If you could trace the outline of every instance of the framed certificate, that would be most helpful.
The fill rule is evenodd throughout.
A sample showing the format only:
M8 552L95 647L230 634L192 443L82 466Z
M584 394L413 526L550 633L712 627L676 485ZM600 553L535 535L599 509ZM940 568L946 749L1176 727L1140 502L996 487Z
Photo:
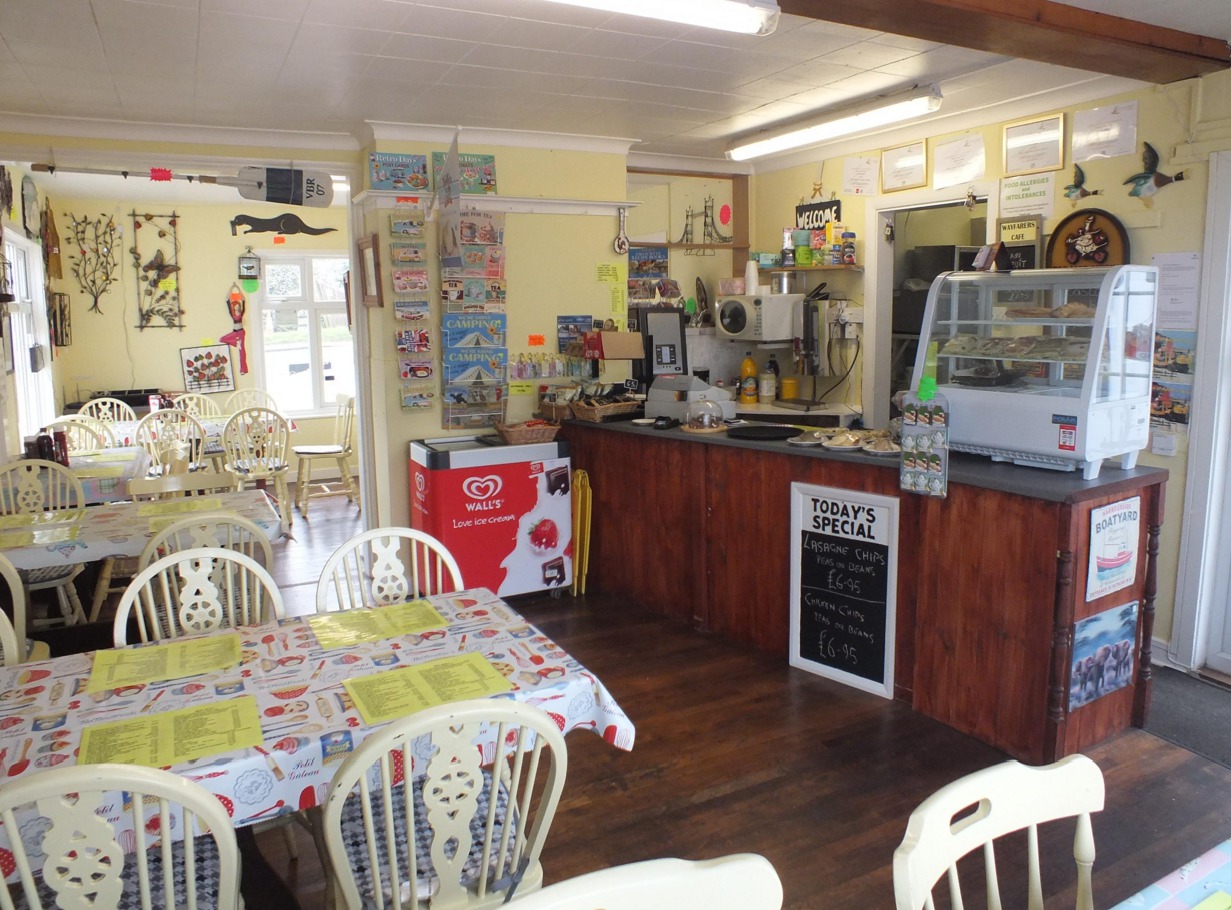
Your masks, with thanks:
M1021 123L1006 125L1004 129L1004 176L1009 177L1060 169L1064 163L1064 114L1058 114L1050 117Z
M882 154L881 173L881 192L890 192L926 186L927 180L927 142L922 140L906 145L884 150Z

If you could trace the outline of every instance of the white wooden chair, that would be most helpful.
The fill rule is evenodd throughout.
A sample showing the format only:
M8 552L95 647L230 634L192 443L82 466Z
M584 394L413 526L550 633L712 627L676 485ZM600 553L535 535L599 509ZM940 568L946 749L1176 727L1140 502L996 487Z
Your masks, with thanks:
M0 467L0 514L7 515L65 511L83 508L86 504L81 483L71 471L55 462L29 458ZM85 616L74 582L85 566L60 564L36 569L19 571L26 593L54 588L63 620L68 624L84 622Z
M188 392L177 395L174 399L173 404L175 408L186 411L199 419L219 418L223 416L223 409L217 400L205 394L194 392Z
M0 665L6 666L27 661L45 660L50 657L49 646L44 642L27 640L27 604L24 586L17 570L5 555L0 552L0 579L8 593L11 617L0 610Z
M1076 910L1094 910L1091 882L1095 850L1090 815L1104 807L1104 780L1098 765L1084 755L1073 755L1045 767L1028 767L1013 760L973 773L944 787L925 800L910 816L904 839L895 852L893 863L896 910L933 910L932 891L947 873L951 907L963 907L958 868L959 860L979 849L983 856L988 909L1002 906L993 841L1012 832L1027 831L1028 910L1044 910L1037 826L1057 819L1077 818L1073 852L1077 869Z
M199 466L205 441L205 433L200 421L186 411L175 408L164 408L148 414L138 422L135 432L136 442L147 450L151 458L150 474L184 473Z
M349 458L353 452L352 441L355 407L354 396L338 395L337 400L337 412L335 419L333 442L328 444L294 446L292 450L298 460L296 495L296 504L303 516L307 518L310 499L344 495L352 502L358 502L358 492L351 475ZM333 461L341 478L338 482L312 483L313 465L318 461Z
M501 904L510 890L521 896L541 888L543 873L538 859L564 786L568 759L562 733L544 711L502 697L450 703L416 712L374 732L337 768L324 801L322 826L330 865L346 909L374 906L416 906L416 895L430 908L480 908Z
M109 397L98 397L87 402L79 409L78 414L94 418L110 424L122 421L137 421L137 416L133 408L122 400Z
M344 543L327 560L319 579L316 594L316 610L320 612L405 602L416 597L463 589L462 573L455 559L440 541L428 534L408 528L386 527L362 532Z
M781 910L783 898L781 881L771 863L761 855L744 853L700 861L667 858L647 860L606 868L553 884L531 894L516 897L516 906L522 910L709 910Z
M241 553L217 547L206 547L174 552L156 560L138 573L121 597L113 624L113 638L116 648L128 644L129 616L135 614L138 639L143 642L156 641L268 621L286 615L283 599L270 573L253 559Z
M111 425L88 416L68 415L54 419L47 424L46 428L50 433L60 428L65 432L70 453L116 446L116 437Z
M263 389L255 388L235 390L228 398L223 408L225 413L234 413L250 407L263 407L278 411L277 404L273 396Z
M243 906L239 896L240 858L234 828L220 801L202 787L172 772L126 764L92 764L52 768L0 784L0 821L10 836L13 862L21 882L12 889L30 910L83 910L191 907L237 910ZM132 829L131 833L119 831L111 813Z
M287 479L289 471L289 426L287 420L277 411L262 407L249 407L234 413L227 421L223 429L222 438L226 468L236 475L241 487L259 482L272 483L284 526L288 531L292 523L292 514Z
M138 570L145 568L157 559L172 553L193 549L217 547L241 553L256 561L269 571L273 569L273 548L265 533L256 523L233 512L198 512L174 522L156 533L146 545L138 560Z

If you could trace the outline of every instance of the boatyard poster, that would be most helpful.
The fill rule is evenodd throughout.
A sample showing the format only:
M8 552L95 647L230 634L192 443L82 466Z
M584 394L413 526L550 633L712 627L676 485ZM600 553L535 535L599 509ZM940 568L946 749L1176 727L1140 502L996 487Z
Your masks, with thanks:
M1134 658L1137 636L1138 602L1134 601L1107 610L1077 622L1075 626L1068 705L1070 711L1132 683L1134 672Z
M1086 597L1087 602L1132 585L1137 572L1140 514L1140 496L1092 510L1088 577Z

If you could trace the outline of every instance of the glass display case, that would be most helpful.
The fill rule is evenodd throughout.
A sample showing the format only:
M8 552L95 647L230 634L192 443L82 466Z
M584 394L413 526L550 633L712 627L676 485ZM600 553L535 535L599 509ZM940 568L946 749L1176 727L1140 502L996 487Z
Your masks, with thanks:
M928 293L920 345L911 382L915 390L924 374L934 371L939 391L950 400L950 448L1021 464L1064 470L1082 469L1085 479L1097 478L1103 459L1120 456L1123 469L1134 467L1138 451L1149 442L1154 332L1158 275L1155 267L1128 265L1102 268L1045 269L1004 272L949 272L936 277Z

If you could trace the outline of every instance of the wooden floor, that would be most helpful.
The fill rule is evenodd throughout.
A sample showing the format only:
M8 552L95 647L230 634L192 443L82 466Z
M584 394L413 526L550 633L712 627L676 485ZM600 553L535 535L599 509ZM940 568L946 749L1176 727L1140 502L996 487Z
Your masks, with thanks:
M625 753L580 730L569 735L569 782L542 858L548 882L614 864L662 856L706 858L738 851L758 851L770 859L784 882L785 907L860 910L892 907L891 858L912 808L930 792L962 774L1006 759L1004 755L896 703L867 695L647 614L634 605L594 594L580 599L514 598L514 606L599 676L637 726L636 748ZM1094 876L1096 907L1107 908L1231 835L1231 771L1137 729L1089 752L1107 776L1107 808L1094 819L1098 853ZM332 547L358 529L355 508L337 500L313 507L313 522L295 521L294 537L277 556L279 578L287 585L288 601L299 603ZM298 862L288 860L278 832L260 834L261 848L275 872L295 891L303 910L324 907L320 866L307 835L300 833ZM1072 906L1071 826L1043 833L1044 856L1069 856L1044 871L1050 906ZM1006 910L1024 905L1010 895L1006 881Z

